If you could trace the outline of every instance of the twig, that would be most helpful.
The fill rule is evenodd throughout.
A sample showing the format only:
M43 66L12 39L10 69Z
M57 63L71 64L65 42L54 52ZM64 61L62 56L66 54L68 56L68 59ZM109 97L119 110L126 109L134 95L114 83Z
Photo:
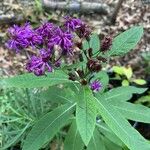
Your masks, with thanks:
M117 4L111 17L111 20L110 20L112 24L115 24L118 13L121 7L124 0L119 0Z
M76 12L85 13L89 13L93 12L101 14L106 14L104 15L108 14L108 9L109 7L105 4L93 2L92 3L88 2L78 2L76 1L72 2L74 1L68 2L60 2L54 1L56 2L49 0L42 0L42 4L44 8L48 11L49 10L55 10L59 9L57 10L68 11Z

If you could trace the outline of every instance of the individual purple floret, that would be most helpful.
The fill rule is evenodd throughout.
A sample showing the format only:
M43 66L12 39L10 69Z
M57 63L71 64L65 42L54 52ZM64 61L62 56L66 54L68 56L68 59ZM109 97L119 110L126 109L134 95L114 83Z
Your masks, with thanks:
M28 62L26 66L26 68L29 72L33 72L34 74L38 76L46 74L45 73L45 71L52 72L52 69L53 71L51 64L50 66L50 61L49 61L51 56L51 52L49 51L44 50L46 49L41 49L40 51L40 55L39 57L35 56L32 56L30 60Z
M71 49L73 45L72 38L73 40L73 35L70 33L66 31L61 30L63 29L57 28L55 31L55 33L52 37L49 42L50 45L58 45L62 48L63 52L69 52L70 48Z
M42 39L46 39L51 37L52 36L54 31L53 32L54 26L52 23L46 22L44 23L39 27L36 29L36 32L44 38Z
M27 48L29 46L33 46L37 44L41 44L42 40L42 37L36 33L34 31L31 27L29 23L27 23L23 26L19 26L15 25L12 27L8 29L8 33L10 38L6 44L6 45L9 49L16 50L14 51L19 52L19 50L24 49L22 48Z
M94 81L90 84L91 90L95 91L93 92L97 92L102 88L102 84L97 80Z
M72 30L70 31L75 31L75 29L80 28L82 24L82 21L81 20L76 18L72 18L68 16L63 17L65 18L65 23L64 24L67 28L68 31Z

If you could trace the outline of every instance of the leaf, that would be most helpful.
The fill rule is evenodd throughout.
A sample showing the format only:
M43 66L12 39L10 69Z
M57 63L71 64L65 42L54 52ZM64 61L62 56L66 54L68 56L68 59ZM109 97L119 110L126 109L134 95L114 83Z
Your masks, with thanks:
M85 39L82 43L82 46L83 50L88 50L90 48L89 45L88 41L86 40Z
M107 87L109 83L109 78L107 73L105 72L107 71L100 71L100 72L95 74L95 75L92 79L92 81L97 80L99 80L100 81L102 85L102 89L100 91L101 94Z
M23 146L23 150L37 150L41 148L44 144L51 140L58 131L61 128L67 123L73 111L73 109L76 104L74 103L70 104L67 104L59 107L43 116L35 125L32 129L27 136Z
M122 141L129 149L134 150L149 150L150 148L150 144L134 129L125 118L121 116L119 112L114 108L104 99L98 99L93 97L93 101L95 98L95 101L97 105L99 112L102 116L105 122L110 128Z
M87 150L106 150L104 143L101 137L100 138L100 134L97 130L96 128L94 132L94 133L87 147Z
M127 80L123 80L122 82L122 86L129 86L129 81Z
M84 144L79 133L77 129L76 122L74 121L71 126L69 130L65 139L64 146L64 150L82 150L84 146Z
M124 73L128 80L132 77L133 74L132 69L131 67L126 68L124 67L123 66Z
M100 97L101 97L105 99L105 100L110 102L119 101L119 102L124 101L129 101L127 100L131 99L132 95L133 94L135 93L140 94L146 91L148 89L144 88L137 88L133 86L123 86L115 88L111 90L110 90L102 95L99 94L99 93L95 96Z
M80 92L79 97L79 99L77 103L76 113L76 117L77 127L81 136L82 139L86 146L87 146L93 134L95 126L96 120L96 108L93 102L92 95L92 93L90 89L84 87Z
M135 47L140 40L143 34L143 27L139 26L135 26L137 27L133 27L124 32L120 34L116 37L115 37L113 41L111 50L107 52L109 53L106 53L110 56L120 55L124 55L125 54Z
M134 79L133 82L139 85L143 85L146 84L146 81L142 79Z
M41 98L44 102L45 100L47 101L51 101L53 103L64 103L68 102L70 103L74 101L74 93L71 89L66 87L66 86L61 87L61 88L56 86L52 86L48 88L48 89L37 94L37 98L38 96L40 100Z
M106 148L106 150L125 150L123 148L117 145L108 139L104 137L102 137L104 143Z
M108 139L114 143L122 147L123 145L122 141L116 136L104 122L99 122L101 123L97 124L98 131L102 134Z
M117 66L113 66L112 70L116 73L120 75L123 75L124 73L123 67Z
M117 102L113 103L113 101L111 104L125 117L128 119L140 122L149 123L150 123L150 108L146 107L142 105L129 103L130 102Z
M150 107L150 95L146 95L148 96L143 96L136 101L135 103L138 104L146 104L147 107Z
M90 43L89 41L90 47L91 49L92 47L93 53L94 54L98 51L100 50L100 40L98 35L96 34L92 34L90 38Z
M26 74L20 75L13 77L2 79L0 79L0 86L3 88L9 88L13 87L20 88L27 88L42 87L46 87L59 84L69 82L71 82L71 80L69 80L67 75L64 72L60 71L56 71L53 73L49 73L45 76L40 76L38 77L30 73Z

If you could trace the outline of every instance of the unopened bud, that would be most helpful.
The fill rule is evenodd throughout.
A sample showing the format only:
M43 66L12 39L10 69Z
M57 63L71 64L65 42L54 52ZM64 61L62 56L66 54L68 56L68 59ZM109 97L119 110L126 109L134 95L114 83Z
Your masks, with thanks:
M109 50L112 44L112 38L109 36L106 37L102 40L101 49L102 52Z
M95 72L99 72L101 69L102 68L100 62L97 60L91 59L87 62L87 66L89 70Z

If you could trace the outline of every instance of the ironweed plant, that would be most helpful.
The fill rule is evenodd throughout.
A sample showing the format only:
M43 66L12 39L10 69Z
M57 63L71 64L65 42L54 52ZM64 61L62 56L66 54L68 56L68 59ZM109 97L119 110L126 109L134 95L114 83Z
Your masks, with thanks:
M30 117L33 118L24 120L26 133L22 138L21 146L23 150L37 150L46 147L58 135L62 134L62 131L66 133L63 137L63 150L81 150L85 149L90 150L119 150L123 149L140 150L150 150L150 143L140 135L138 131L132 127L128 120L138 121L139 122L150 123L150 109L141 105L128 102L135 93L139 94L145 92L147 88L139 88L131 86L119 87L109 90L108 91L109 78L104 67L107 63L110 57L117 56L121 56L133 49L140 40L143 34L143 28L139 26L133 27L113 38L109 35L100 41L99 36L95 33L93 33L89 26L81 20L67 16L61 24L60 26L49 22L46 22L37 28L33 29L31 25L27 23L23 26L15 25L8 30L9 41L5 45L18 53L28 48L32 48L33 53L30 53L30 57L26 64L27 73L13 77L0 79L0 85L3 89L10 88L19 88L27 89L31 95L36 95L36 100L38 96L39 101L34 108L41 107L41 113L35 117ZM29 106L34 104L28 101L28 106L24 106L31 109L25 112L31 112L33 108ZM35 88L40 91L37 93L31 92ZM46 99L47 99L52 103L42 102ZM42 107L41 103L47 104L47 107ZM34 96L32 98L32 102L34 102Z

